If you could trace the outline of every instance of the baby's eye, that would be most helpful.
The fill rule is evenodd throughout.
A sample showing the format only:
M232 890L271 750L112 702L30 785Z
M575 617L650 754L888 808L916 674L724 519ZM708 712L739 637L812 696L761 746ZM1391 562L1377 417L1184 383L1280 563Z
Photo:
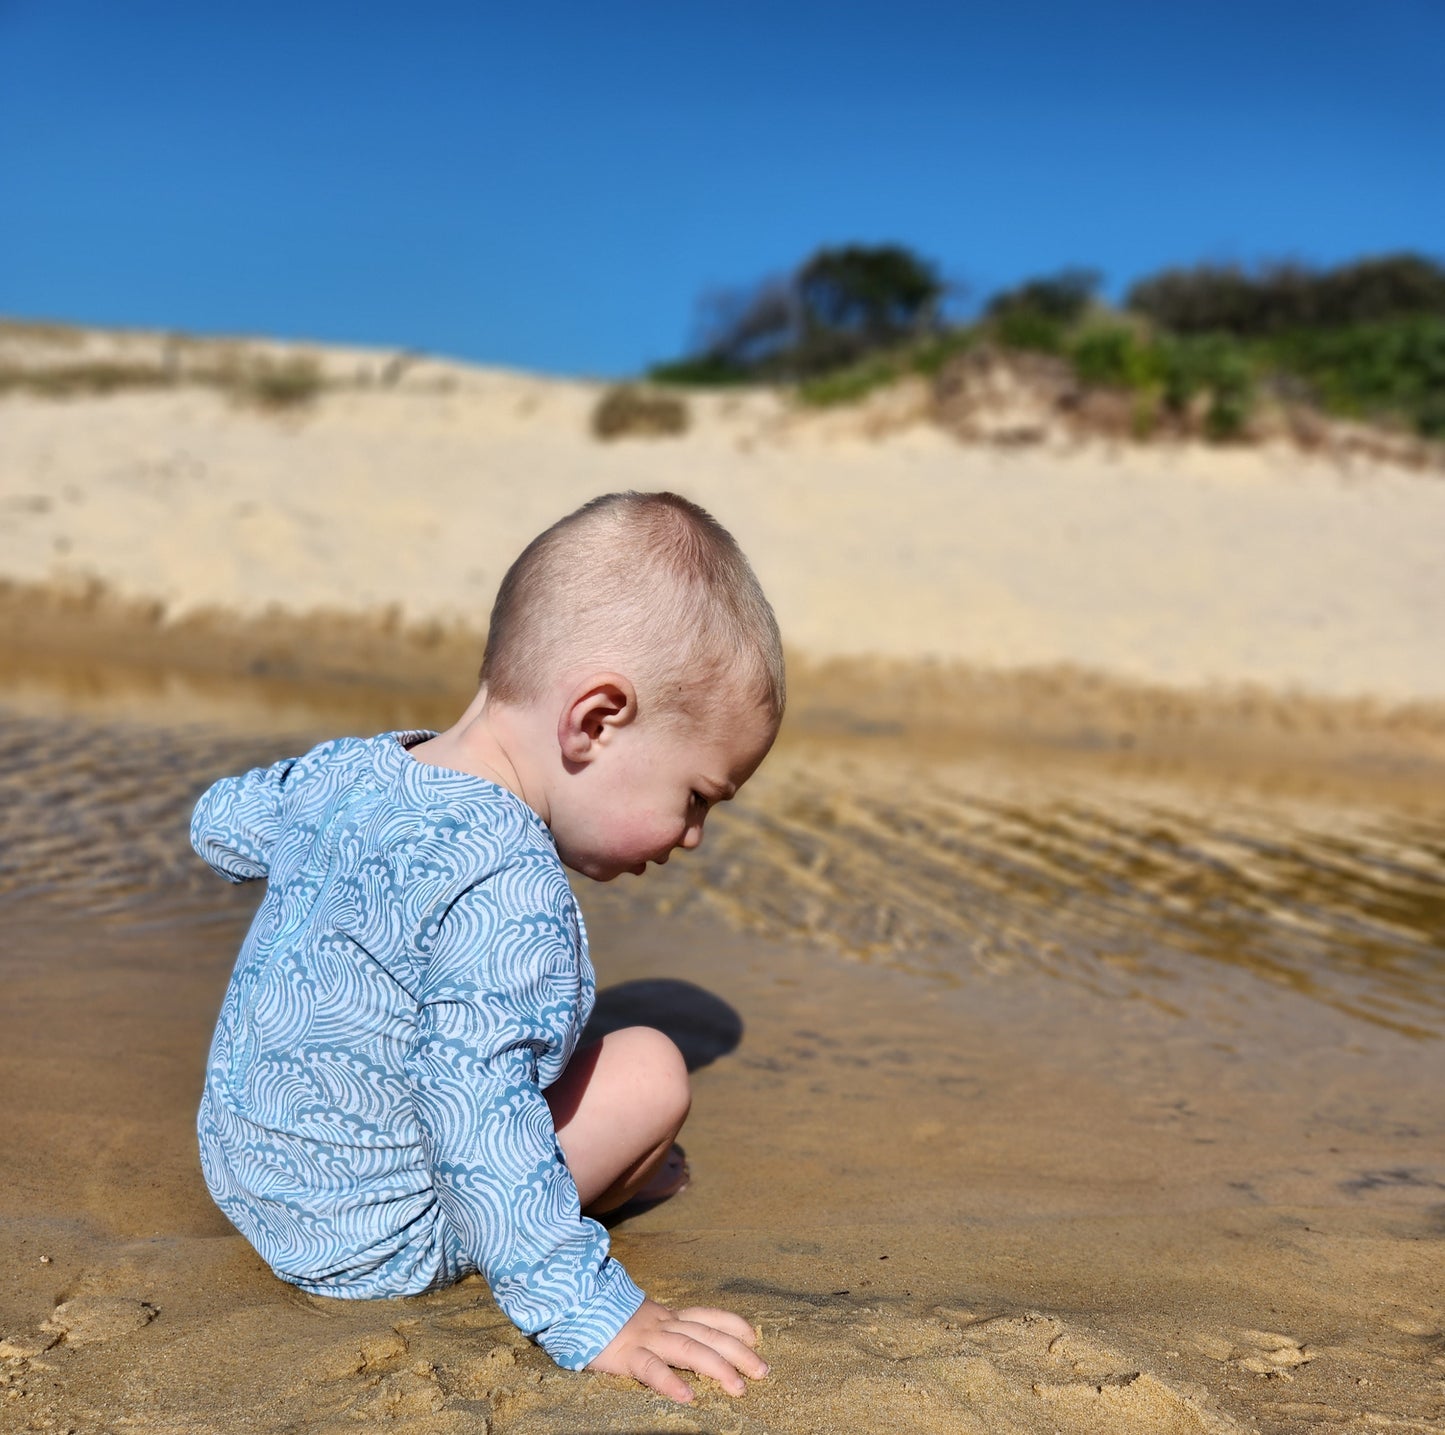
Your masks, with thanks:
M705 813L709 807L709 799L699 791L693 790L690 795L692 805L700 811Z

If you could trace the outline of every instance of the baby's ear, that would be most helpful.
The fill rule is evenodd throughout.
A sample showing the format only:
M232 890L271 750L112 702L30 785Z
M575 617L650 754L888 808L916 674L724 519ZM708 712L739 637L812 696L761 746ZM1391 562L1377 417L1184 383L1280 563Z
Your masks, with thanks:
M573 689L560 714L557 733L559 746L565 763L579 765L591 761L608 741L610 734L632 722L637 716L637 699L635 689L628 678L615 673L602 673L591 677Z

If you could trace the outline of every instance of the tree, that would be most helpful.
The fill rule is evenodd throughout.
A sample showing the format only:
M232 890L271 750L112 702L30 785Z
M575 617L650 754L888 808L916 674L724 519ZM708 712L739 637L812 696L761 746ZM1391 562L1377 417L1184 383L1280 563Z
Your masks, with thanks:
M1068 268L1054 275L1035 279L995 295L985 310L989 318L1001 319L1019 315L1029 315L1060 325L1073 324L1084 314L1101 284L1102 276L1098 271L1085 268Z
M796 344L800 329L797 301L791 278L771 277L748 289L712 290L699 300L698 341L693 354L706 360L721 361L741 371L763 371Z
M1407 253L1365 259L1322 272L1294 262L1265 266L1252 274L1235 265L1203 265L1165 270L1133 285L1125 303L1164 328L1180 334L1218 332L1254 337L1445 315L1445 266L1421 256Z
M799 271L794 282L804 329L795 359L803 372L820 372L849 363L867 353L894 346L935 326L943 288L932 266L899 245L873 247L855 246L819 250Z
M1030 280L1012 289L1000 292L991 299L985 311L995 336L1005 347L1054 353L1062 351L1067 330L1084 315L1102 281L1102 276L1094 269L1070 268L1053 275Z
M789 277L765 280L749 291L716 291L703 299L699 343L690 361L657 369L656 374L739 373L757 379L794 379L814 376L847 365L872 352L892 347L935 329L944 288L933 266L901 245L851 246L821 249Z

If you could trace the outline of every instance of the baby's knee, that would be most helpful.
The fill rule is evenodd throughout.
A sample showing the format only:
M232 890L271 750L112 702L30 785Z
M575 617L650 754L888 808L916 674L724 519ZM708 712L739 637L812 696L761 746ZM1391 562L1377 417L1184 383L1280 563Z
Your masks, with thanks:
M681 1127L690 1109L691 1099L690 1079L685 1059L677 1045L664 1033L654 1028L639 1026L616 1031L608 1039L625 1047L627 1061L637 1089L655 1112L658 1123L674 1131Z

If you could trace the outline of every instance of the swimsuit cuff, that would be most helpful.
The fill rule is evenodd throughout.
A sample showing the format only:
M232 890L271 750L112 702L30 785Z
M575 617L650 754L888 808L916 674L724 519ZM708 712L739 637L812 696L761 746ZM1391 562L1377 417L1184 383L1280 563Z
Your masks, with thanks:
M613 1340L622 1327L643 1302L644 1294L617 1261L608 1259L599 1272L596 1293L586 1306L562 1319L538 1334L537 1340L558 1365L569 1370L582 1370Z

